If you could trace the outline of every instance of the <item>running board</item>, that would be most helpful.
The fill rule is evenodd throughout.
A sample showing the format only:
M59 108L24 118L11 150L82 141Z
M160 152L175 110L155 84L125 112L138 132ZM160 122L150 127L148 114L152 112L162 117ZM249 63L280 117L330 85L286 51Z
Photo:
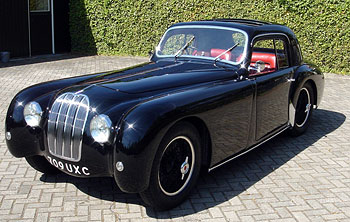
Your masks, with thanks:
M278 135L285 131L285 130L289 129L289 126L286 127L277 133L270 137L262 141L256 145L255 145L247 150L234 156L229 159L224 161L224 162L218 164L208 169L208 172L210 172L218 167L223 165L243 155L256 148L266 142Z

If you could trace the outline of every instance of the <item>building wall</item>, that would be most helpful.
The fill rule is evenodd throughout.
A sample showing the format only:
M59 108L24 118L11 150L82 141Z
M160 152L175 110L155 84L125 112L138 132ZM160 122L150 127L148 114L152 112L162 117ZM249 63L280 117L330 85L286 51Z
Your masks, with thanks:
M26 0L1 0L0 3L0 52L4 51L8 51L11 53L11 57L22 57L29 56L29 42L28 19L28 4Z

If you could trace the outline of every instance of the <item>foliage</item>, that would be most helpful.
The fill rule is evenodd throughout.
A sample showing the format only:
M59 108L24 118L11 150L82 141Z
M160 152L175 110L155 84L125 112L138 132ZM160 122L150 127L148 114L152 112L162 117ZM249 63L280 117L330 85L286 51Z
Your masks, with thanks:
M282 24L291 28L297 35L305 58L317 64L324 72L350 73L350 12L350 0L302 0L298 1L286 0L242 0L236 1L208 0L91 0L70 0L70 17L72 44L73 51L88 53L115 55L145 55L154 48L164 32L170 25L178 22L210 19L217 18L241 18L262 20Z
M44 11L48 10L48 1L46 0L30 0L29 3L30 12L31 11L38 11L42 10Z

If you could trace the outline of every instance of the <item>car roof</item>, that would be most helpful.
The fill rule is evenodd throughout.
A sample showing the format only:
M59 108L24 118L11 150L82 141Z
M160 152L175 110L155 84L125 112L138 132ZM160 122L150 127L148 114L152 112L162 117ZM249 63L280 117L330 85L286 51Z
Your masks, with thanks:
M219 26L231 28L235 28L240 29L244 31L252 38L259 34L276 33L282 33L286 35L291 39L296 39L295 35L294 35L293 31L286 26L278 24L271 23L263 21L256 20L242 19L228 19L222 18L224 19L218 19L198 21L188 22L183 22L172 25L171 27L173 27L185 25L196 25Z

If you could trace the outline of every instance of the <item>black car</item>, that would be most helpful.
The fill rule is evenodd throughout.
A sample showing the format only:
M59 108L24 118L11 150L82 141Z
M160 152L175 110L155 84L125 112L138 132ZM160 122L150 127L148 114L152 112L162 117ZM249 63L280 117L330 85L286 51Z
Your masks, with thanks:
M252 20L232 19L180 23L173 25L166 31L149 62L121 70L58 80L35 85L19 92L11 102L6 118L6 139L9 150L16 157L24 157L33 168L44 173L56 173L60 171L76 177L113 177L121 190L130 193L139 193L145 203L161 210L172 208L180 203L187 197L197 180L201 169L210 171L223 164L251 150L284 131L288 131L293 135L300 135L308 128L313 110L320 103L324 87L324 76L317 67L303 62L299 44L293 32L285 26Z

